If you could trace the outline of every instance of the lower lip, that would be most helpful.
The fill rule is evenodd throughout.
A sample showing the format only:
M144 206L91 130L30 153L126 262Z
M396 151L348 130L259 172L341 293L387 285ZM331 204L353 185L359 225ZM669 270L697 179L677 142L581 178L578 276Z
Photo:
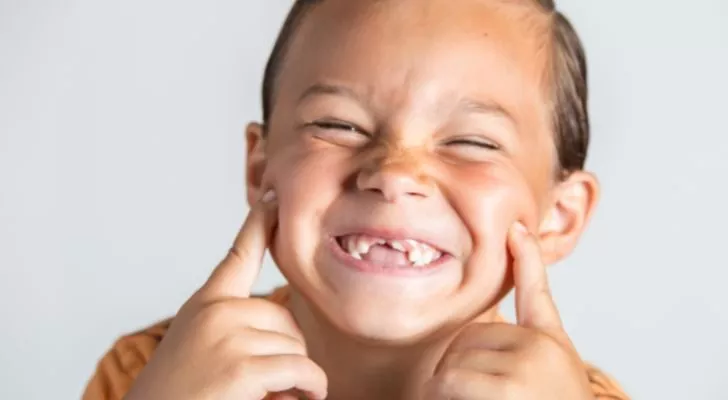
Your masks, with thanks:
M407 277L409 276L414 277L430 275L442 269L445 264L453 258L447 254L442 255L439 259L434 261L426 266L420 267L389 267L381 265L376 265L364 260L360 260L353 257L340 246L336 238L331 238L328 242L330 249L334 256L346 266L357 271L371 274L395 276Z

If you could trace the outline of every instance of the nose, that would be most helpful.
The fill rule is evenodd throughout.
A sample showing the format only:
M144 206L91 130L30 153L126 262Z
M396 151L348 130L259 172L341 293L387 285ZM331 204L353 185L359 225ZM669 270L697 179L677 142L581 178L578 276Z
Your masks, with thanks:
M361 170L358 175L356 181L357 188L362 191L367 191L379 194L388 202L394 203L410 198L425 198L431 196L434 188L432 180L424 171L420 162L409 157L393 157L381 159L373 163L368 167Z

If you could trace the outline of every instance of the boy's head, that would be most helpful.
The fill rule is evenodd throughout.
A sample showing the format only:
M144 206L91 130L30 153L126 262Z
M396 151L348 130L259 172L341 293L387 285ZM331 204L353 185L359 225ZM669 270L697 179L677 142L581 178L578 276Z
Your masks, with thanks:
M554 0L519 0L526 6L530 5L541 11L547 20L543 39L551 58L546 66L548 96L551 108L554 140L557 149L559 173L567 173L583 169L588 151L590 130L587 103L587 67L583 47L577 34L568 20L555 7ZM264 123L270 119L273 108L276 80L281 71L287 50L298 27L308 11L324 0L295 0L280 32L265 69L262 88L262 106ZM500 0L503 4L520 2L516 1Z
M506 234L515 221L524 222L539 238L545 263L561 260L575 245L596 203L598 186L593 176L583 171L589 135L585 60L578 38L565 18L554 10L553 1L518 0L298 0L294 4L266 68L263 87L264 125L251 124L248 129L248 186L251 199L269 184L279 192L279 224L272 253L283 273L319 315L353 335L380 340L412 340L467 321L500 300L511 287ZM393 268L409 258L414 264Z

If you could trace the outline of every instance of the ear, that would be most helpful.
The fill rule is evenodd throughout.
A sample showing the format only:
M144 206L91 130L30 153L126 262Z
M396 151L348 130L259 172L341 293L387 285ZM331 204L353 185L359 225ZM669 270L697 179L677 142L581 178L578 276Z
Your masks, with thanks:
M585 171L575 171L563 180L553 189L550 206L543 218L539 230L539 240L542 251L542 260L548 265L560 261L572 252L588 223L598 202L600 189L599 184L595 176Z
M266 150L265 130L264 126L258 123L249 123L246 128L247 157L246 160L246 176L247 198L249 205L253 205L262 194L262 178L267 163Z

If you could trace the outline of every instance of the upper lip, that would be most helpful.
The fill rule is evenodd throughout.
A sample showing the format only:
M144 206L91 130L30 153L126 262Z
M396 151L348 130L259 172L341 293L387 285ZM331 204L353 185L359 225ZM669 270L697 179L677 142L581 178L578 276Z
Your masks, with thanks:
M390 241L399 240L414 240L424 244L444 254L453 254L453 250L445 244L433 234L425 231L405 228L377 227L361 227L357 228L351 228L339 231L332 236L335 238L351 235L364 235L379 238Z

